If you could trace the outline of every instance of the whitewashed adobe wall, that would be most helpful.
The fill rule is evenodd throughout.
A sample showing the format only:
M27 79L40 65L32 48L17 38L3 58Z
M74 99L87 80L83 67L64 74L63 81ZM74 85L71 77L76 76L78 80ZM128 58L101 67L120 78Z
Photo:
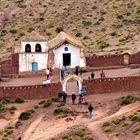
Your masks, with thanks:
M33 42L22 42L21 45L21 49L19 55L19 72L23 72L32 71L32 65L34 62L38 63L38 70L46 69L47 67L48 55L48 51L47 53L48 49L47 42L31 41ZM36 44L40 44L42 49L42 52L35 52L35 48ZM25 48L26 44L30 44L31 46L31 52L25 52Z
M69 44L64 44L54 50L54 56L55 54L54 59L54 67L59 68L59 64L61 68L63 65L63 54L67 53L71 53L71 66L69 67L74 68L76 66L85 67L86 63L85 65L85 60L84 56L82 59L80 54L81 52L81 48L77 47L73 46L75 45ZM68 47L68 51L65 51L65 47Z

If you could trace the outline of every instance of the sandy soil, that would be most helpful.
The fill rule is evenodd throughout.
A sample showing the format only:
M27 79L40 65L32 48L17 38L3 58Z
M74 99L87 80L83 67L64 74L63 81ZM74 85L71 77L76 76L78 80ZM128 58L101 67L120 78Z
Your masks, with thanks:
M84 101L94 104L94 116L92 119L88 119L87 112L87 106L83 105L82 109L80 108L76 105L71 105L71 100L70 96L67 102L67 106L73 108L71 109L76 110L77 114L73 115L69 115L69 116L60 118L56 116L53 115L53 111L56 106L55 104L47 109L48 110L42 110L32 117L34 118L30 120L31 121L25 123L26 127L23 125L15 134L11 140L15 140L13 138L19 134L21 135L23 140L50 140L55 137L67 130L71 127L77 125L84 125L90 129L92 131L96 138L96 140L109 140L109 138L102 132L101 125L104 122L118 116L129 113L140 108L140 102L138 101L134 103L120 108L120 106L118 103L118 98L130 94L129 92L125 92L123 93L99 95L94 95L86 96ZM138 92L133 92L135 93L130 93L139 96L140 96ZM67 121L67 119L69 120L71 121ZM111 140L115 140L117 139L113 139ZM126 139L129 140L131 139ZM134 139L137 140L139 139Z

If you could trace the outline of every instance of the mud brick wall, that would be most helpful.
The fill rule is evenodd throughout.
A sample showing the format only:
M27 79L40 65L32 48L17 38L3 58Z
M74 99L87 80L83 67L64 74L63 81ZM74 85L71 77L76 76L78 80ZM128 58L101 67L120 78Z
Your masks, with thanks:
M59 94L57 93L60 92L62 89L61 83L51 83L53 84L41 85L26 86L12 87L0 87L0 99L4 98L5 97L12 97L10 98L22 97L26 99L43 99L48 98Z
M140 64L140 52L137 53L130 56L130 64Z
M86 60L87 66L94 67L103 67L108 66L119 65L123 65L124 64L123 57L122 55L107 55L109 56L105 55L107 56L86 56Z
M105 93L119 92L128 91L140 91L140 76L136 76L132 77L126 77L110 78L101 79L89 80L84 80L84 85L86 85L87 86L88 94L92 94Z

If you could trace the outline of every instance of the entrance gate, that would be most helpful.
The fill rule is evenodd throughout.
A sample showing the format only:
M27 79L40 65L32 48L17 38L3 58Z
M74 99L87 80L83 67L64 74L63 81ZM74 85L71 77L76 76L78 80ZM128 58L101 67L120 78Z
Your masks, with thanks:
M78 82L79 92L82 88L83 79L80 77L74 74L69 74L71 75L66 76L62 82L61 81L63 91L67 92L67 84L68 80L73 79L77 81Z

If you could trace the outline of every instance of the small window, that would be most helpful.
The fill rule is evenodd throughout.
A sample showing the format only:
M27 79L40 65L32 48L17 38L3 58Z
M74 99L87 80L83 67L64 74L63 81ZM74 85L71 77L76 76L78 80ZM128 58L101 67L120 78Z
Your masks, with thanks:
M42 49L40 44L36 44L35 51L36 52L42 52Z
M65 47L65 51L68 51L68 47Z
M31 45L30 44L26 44L25 48L25 52L31 52Z

